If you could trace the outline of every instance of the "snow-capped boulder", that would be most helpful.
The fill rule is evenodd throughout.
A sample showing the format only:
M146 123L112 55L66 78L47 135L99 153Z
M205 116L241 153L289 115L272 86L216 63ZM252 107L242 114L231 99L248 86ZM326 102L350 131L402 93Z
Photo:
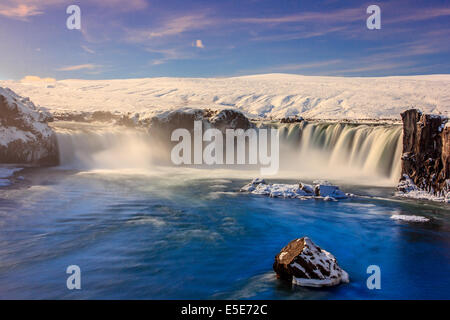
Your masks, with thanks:
M52 129L48 126L47 122L52 120L51 115L43 108L39 109L27 98L20 97L9 89L0 88L0 163L16 163L46 165L53 165L58 163L58 156L56 139Z
M312 287L317 287L332 286L349 282L349 276L338 264L336 258L330 253L320 248L316 245L307 237L297 239L293 240L285 246L275 258L273 268L279 278L289 281L296 285Z
M255 178L248 184L244 186L239 190L242 192L251 192L255 190L257 186L261 184L265 185L266 183L264 179L259 178Z
M299 185L299 189L303 191L307 194L309 195L313 195L315 194L314 187L311 185L300 182Z
M349 196L340 190L338 186L333 185L327 181L321 180L314 181L314 185L309 185L301 182L298 184L267 184L264 179L257 178L240 189L241 192L248 192L253 194L264 195L275 198L296 198L304 200L313 198L322 199L326 201L334 201L338 199L345 199Z
M340 199L346 199L347 195L343 192L340 190L338 186L332 185L326 182L325 185L323 182L314 186L314 192L316 196L327 198L327 200Z
M248 118L241 112L237 110L229 109L226 109L218 111L213 111L207 120L211 123L212 126L220 130L233 129L243 129L245 130L254 127Z

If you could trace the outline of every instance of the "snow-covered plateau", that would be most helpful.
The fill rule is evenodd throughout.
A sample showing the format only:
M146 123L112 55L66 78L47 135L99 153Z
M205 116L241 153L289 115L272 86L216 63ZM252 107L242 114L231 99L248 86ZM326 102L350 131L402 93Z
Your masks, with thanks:
M0 81L0 87L9 87L21 96L28 97L36 104L47 108L54 113L72 113L104 111L135 115L141 118L150 118L165 111L182 107L201 108L236 108L253 118L280 118L294 116L301 116L308 119L352 119L356 120L371 119L391 119L400 120L400 113L414 107L420 108L423 112L450 116L450 75L433 75L359 78L355 77L333 77L280 74L259 75L223 78L159 78L112 80L63 80L51 82L45 81Z

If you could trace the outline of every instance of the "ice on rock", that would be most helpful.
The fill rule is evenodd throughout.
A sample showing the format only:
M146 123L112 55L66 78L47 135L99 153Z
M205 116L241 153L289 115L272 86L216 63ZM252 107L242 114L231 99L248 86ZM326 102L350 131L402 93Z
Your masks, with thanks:
M241 188L241 192L253 192L256 188L258 185L263 184L265 185L266 183L264 179L258 178L254 178L250 183L246 185Z
M399 197L414 199L419 200L428 200L432 201L450 203L450 192L438 194L437 195L427 191L419 189L408 175L404 174L402 179L399 183L397 187L398 191L394 194Z
M347 273L338 264L336 259L333 255L314 244L312 240L306 237L293 240L285 246L275 258L273 268L279 278L292 282L295 285L313 287L333 286L342 283L349 283L349 277Z
M343 192L340 190L338 186L331 185L329 182L325 181L325 184L316 184L315 187L315 192L316 196L320 196L325 198L342 199L346 199L347 195Z
M267 184L264 179L257 178L241 188L241 192L246 192L259 195L265 195L274 198L296 198L301 199L316 198L320 198L326 201L335 201L338 199L343 199L348 198L346 194L340 190L338 186L333 185L327 181L320 180L314 182L319 182L322 184L309 185L301 182L298 184Z
M303 191L309 195L313 195L314 193L314 187L311 185L302 183L301 181L299 184L299 188Z

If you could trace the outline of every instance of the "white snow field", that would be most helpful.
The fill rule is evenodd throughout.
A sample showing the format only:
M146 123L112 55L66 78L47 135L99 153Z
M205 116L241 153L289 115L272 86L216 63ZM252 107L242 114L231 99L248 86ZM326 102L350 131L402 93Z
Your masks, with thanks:
M400 119L400 113L409 108L419 108L424 112L450 116L450 75L401 76L372 78L307 76L283 74L260 75L224 78L161 78L110 80L63 80L51 82L45 81L0 81L0 87L9 87L18 94L29 98L36 104L47 108L53 112L75 112L106 111L137 114L141 119L152 116L161 112L182 107L203 108L238 108L248 116L256 118L279 118L296 115L311 119Z

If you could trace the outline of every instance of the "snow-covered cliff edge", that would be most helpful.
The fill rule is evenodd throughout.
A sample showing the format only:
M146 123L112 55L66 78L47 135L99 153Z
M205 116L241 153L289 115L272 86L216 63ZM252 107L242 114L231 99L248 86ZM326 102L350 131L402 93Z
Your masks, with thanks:
M37 165L54 165L58 163L58 155L56 141L54 134L52 130L47 123L51 119L51 115L43 109L38 109L28 98L24 98L18 95L11 90L0 87L0 163L34 164Z

